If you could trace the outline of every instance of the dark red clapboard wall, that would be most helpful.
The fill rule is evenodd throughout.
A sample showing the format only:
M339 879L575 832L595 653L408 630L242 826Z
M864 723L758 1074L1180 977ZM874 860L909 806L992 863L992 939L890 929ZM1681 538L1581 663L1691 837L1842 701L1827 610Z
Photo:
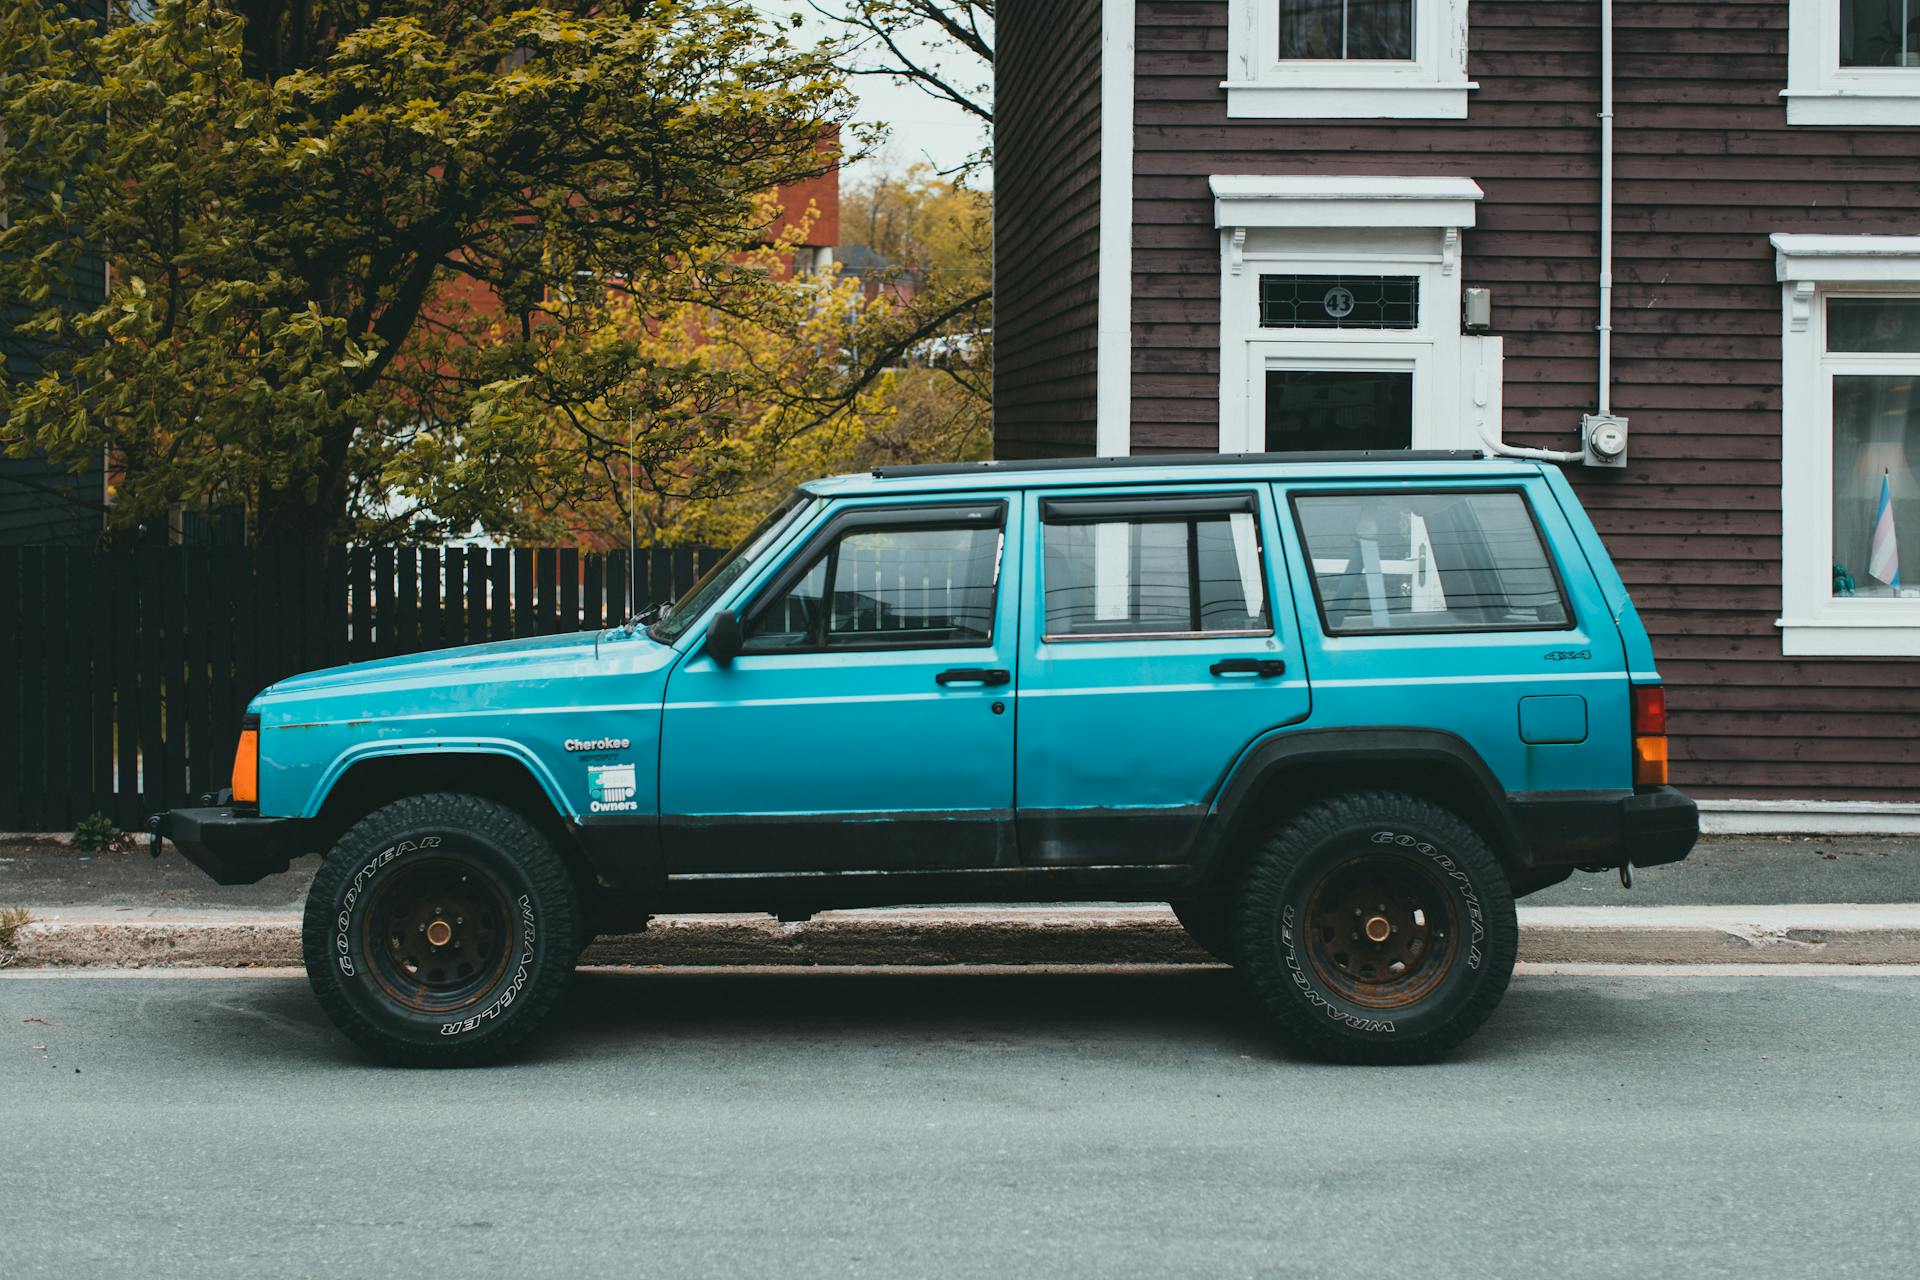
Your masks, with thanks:
M996 450L1002 457L1027 457L1092 451L1097 320L1101 0L1017 0L999 13L995 116Z
M1920 217L1920 131L1787 127L1780 91L1786 84L1787 2L1715 4L1617 2L1615 408L1633 421L1632 465L1622 474L1571 473L1640 605L1672 689L1675 779L1706 796L1920 799L1920 662L1886 660L1783 660L1775 622L1780 606L1780 299L1769 232L1914 233ZM1505 434L1513 442L1566 449L1594 398L1598 266L1598 4L1561 0L1471 0L1469 77L1479 83L1466 121L1229 121L1224 110L1227 5L1196 0L1143 0L1138 9L1133 344L1135 450L1213 449L1218 400L1218 242L1206 178L1213 173L1456 175L1474 178L1486 193L1463 244L1464 283L1494 290L1494 330L1506 338Z

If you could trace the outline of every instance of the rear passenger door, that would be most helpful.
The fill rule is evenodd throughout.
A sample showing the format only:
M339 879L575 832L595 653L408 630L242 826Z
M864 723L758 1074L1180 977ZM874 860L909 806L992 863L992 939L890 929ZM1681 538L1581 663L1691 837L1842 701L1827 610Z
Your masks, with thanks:
M1273 507L1264 486L1246 484L1178 489L1050 491L1026 494L1027 523L1037 534L1025 540L1016 757L1021 859L1028 865L1177 864L1226 768L1256 736L1307 717L1310 695L1281 566Z
M1289 484L1276 489L1300 536L1292 540L1293 572L1309 589L1300 592L1304 638L1314 670L1316 726L1415 727L1445 731L1468 741L1508 791L1631 789L1625 652L1614 623L1556 503L1537 478L1502 484Z

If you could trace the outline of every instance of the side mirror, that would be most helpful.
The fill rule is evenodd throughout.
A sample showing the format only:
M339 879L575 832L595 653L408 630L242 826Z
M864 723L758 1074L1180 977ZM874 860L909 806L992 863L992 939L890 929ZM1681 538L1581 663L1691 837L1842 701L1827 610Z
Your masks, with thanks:
M740 618L736 612L730 609L717 612L709 625L705 641L706 652L718 663L726 666L742 651L744 640Z

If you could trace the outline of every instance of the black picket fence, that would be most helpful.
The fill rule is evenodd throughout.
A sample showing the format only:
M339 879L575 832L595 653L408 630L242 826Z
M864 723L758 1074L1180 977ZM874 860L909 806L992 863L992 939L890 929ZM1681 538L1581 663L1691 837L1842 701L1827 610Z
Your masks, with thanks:
M147 815L226 785L240 719L251 696L273 681L304 670L440 647L617 625L640 608L677 598L719 554L707 548L641 550L630 567L627 552L593 553L570 548L261 548L170 546L101 554L61 547L0 547L0 831L63 831L96 812L138 831Z

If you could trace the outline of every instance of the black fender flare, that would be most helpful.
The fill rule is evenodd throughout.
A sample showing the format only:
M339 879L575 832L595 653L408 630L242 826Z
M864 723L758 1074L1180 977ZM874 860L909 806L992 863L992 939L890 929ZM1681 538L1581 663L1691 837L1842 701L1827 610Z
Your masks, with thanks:
M1384 764L1412 764L1436 767L1458 778L1465 789L1456 808L1465 809L1461 816L1481 828L1509 873L1531 867L1530 850L1497 779L1473 746L1455 734L1430 728L1385 726L1381 727L1280 730L1252 744L1231 767L1216 789L1189 858L1200 880L1211 881L1232 863L1234 850L1249 818L1261 810L1260 800L1289 774L1327 766L1351 765L1356 788L1369 785L1369 767Z

